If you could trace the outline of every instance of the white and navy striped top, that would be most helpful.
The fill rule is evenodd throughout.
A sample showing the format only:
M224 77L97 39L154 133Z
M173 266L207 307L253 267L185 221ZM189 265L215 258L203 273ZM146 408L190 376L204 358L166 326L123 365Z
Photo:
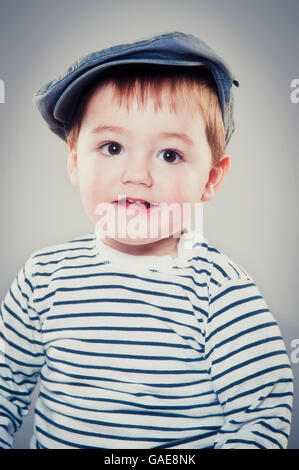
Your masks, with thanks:
M31 441L31 448L103 448L107 449L170 448L286 448L290 429L293 388L293 377L285 347L277 324L253 281L244 270L203 240L186 245L186 234L180 238L178 258L151 256L139 257L118 252L106 246L91 233L83 237L33 253L12 284L1 307L0 402L0 447L9 448L13 446L13 435L19 427L30 402L30 394L40 376L40 390L35 411L34 435Z

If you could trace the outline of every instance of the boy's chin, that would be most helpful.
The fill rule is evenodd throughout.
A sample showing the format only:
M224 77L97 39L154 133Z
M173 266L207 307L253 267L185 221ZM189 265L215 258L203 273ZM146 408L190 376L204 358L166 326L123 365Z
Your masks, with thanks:
M132 238L129 237L125 238L114 238L115 242L117 243L121 243L127 245L138 246L147 245L159 241L159 239L153 239L138 237L140 238Z
M106 234L105 239L110 239L113 243L134 246L140 246L144 245L157 244L165 242L165 240L171 238L170 234L165 236L166 237L146 237L142 236L134 237L126 236L128 237L115 237L117 236L110 237Z
M178 238L171 236L170 237L160 238L129 238L131 237L124 238L120 238L112 237L114 238L104 237L102 240L105 244L119 251L127 254L143 256L150 255L154 256L157 255L159 256L168 255L172 256L174 259L177 255L177 246Z
M95 231L96 235L102 239L110 239L117 243L125 245L135 245L133 246L166 243L168 239L179 238L183 230L182 231L181 225L170 225L164 224L161 226L157 225L150 227L153 230L147 229L146 225L137 228L128 226L122 227L113 225L104 227L100 224L96 224Z

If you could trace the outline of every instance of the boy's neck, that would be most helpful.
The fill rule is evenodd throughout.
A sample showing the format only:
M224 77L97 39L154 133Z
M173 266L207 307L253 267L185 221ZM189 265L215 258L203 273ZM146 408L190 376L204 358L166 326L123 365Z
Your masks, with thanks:
M141 256L170 256L174 259L178 256L178 252L177 245L180 238L171 236L172 237L162 239L157 241L145 244L138 245L122 243L112 238L105 238L101 241L111 248L124 253L132 255Z

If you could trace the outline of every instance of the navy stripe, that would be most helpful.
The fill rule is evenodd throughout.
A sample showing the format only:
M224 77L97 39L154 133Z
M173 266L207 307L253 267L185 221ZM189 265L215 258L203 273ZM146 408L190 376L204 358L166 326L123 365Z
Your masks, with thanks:
M46 299L53 296L58 292L76 292L81 291L104 290L108 290L121 289L136 293L140 293L148 295L157 295L156 291L152 291L143 289L138 289L125 286L118 284L111 285L95 285L80 287L57 288L56 290L48 294L41 298L36 298L36 302L44 301ZM164 293L159 293L159 296L169 297L174 299L187 300L189 299L185 296L181 296L167 293L163 292Z
M231 357L247 349L250 349L263 344L274 341L280 341L282 337L276 336L268 338L266 338L258 341L252 342L241 347L230 352L224 356L222 356L217 359L213 360L214 365L221 362L226 360Z
M227 375L225 374L230 374L231 372L240 368L244 368L245 367L249 364L262 360L266 358L272 357L276 355L282 355L280 354L286 355L286 351L280 350L276 351L272 351L269 353L258 356L253 357L250 359L246 361L241 362L230 368L229 368L224 371L213 376L213 379L216 380L223 376Z
M13 348L21 352L26 355L28 355L32 357L38 357L42 355L41 353L36 353L27 349L25 349L13 342L6 339L6 344L11 346ZM28 339L27 340L28 342Z
M208 432L210 433L206 433L194 436L176 440L175 442L171 441L163 445L154 447L155 449L160 448L173 448L183 444L186 444L191 442L195 442L200 443L200 441L209 438L207 437L211 437L215 436L216 432Z
M7 322L3 322L3 326L8 330L12 331L13 333L21 339L22 339L28 342L28 336L23 335L22 333L18 331L14 328L8 323ZM42 344L42 342L37 340L31 339L30 337L30 344L33 344L41 346ZM5 338L1 331L0 332L0 338L1 336L4 340Z
M87 258L92 259L93 259L97 256L95 255L91 255L83 254L85 255L71 256L67 256L58 260L54 260L45 262L38 262L37 261L36 266L46 266L58 264L67 260L72 260L84 258L83 259Z
M72 441L68 441L60 438L55 435L53 435L36 425L35 427L38 432L46 437L51 440L72 448L89 449L93 448L96 449L100 449L102 448L98 446L86 445L81 445ZM52 447L43 447L46 449ZM105 449L104 447L101 449Z
M15 364L17 364L23 367L28 367L34 369L34 368L38 368L40 367L40 363L31 363L26 361L26 362L21 361L11 356L6 353L5 356L9 361ZM40 354L36 354L36 357L43 357L43 355L41 352ZM22 374L24 373L22 370ZM26 376L26 373L25 374Z
M242 383L253 379L261 375L264 375L271 372L281 369L286 369L284 368L290 369L289 365L282 364L276 366L261 370L258 371L254 374L249 375L231 383L228 385L220 389L217 390L219 394L224 392L225 391Z
M0 437L0 442L1 442L8 447L10 447L9 443Z
M264 383L260 386L252 388L249 389L237 395L235 395L235 394L224 401L222 401L222 406L247 395L255 394L258 391L260 391L264 389L272 388L272 387L281 383L287 383L287 382L291 383L293 381L290 379L280 379L280 380Z
M101 339L89 339L85 338L83 343L92 343L116 345L125 345L130 346L134 345L141 346L152 346L167 347L171 347L179 349L191 349L189 345L188 344L172 343L148 341L135 341L123 340Z
M139 408L147 410L187 410L197 408L207 407L216 405L216 403L210 403L200 404L189 406L176 406L178 407L170 406L154 406L137 404L133 402L122 400L116 400L100 399L100 402L106 403L128 405L131 407ZM108 426L139 428L145 429L166 430L180 431L189 430L194 430L201 429L201 426L196 426L179 428L154 426L144 426L127 424L115 424L97 420L89 420L82 418L75 417L77 419L86 422L95 423ZM80 410L91 411L93 414L110 412L109 410L103 409L99 410L99 409L85 407L79 406L75 406L68 402L67 406L76 409ZM60 404L65 406L65 403L53 398L48 395L41 392L41 396L47 400ZM213 429L216 427L212 427Z
M95 264L78 265L70 266L66 266L64 265L58 268L53 271L47 272L45 271L41 272L39 271L32 274L32 277L50 277L52 281L65 279L63 278L65 277L55 277L54 274L65 270L83 269L100 267L109 264L109 262L105 261L106 262L102 262ZM85 275L79 276L68 276L70 277L68 278L85 277L92 277L96 275L94 274L89 274L91 275L83 276ZM69 277L64 278L66 279Z
M70 428L59 423L53 421L38 410L36 410L36 414L49 423L55 428L56 427L63 430L83 436L92 436L98 438L100 437L121 440L132 441L139 441L160 442L164 442L165 438L156 438L158 437L152 438L138 437L134 436L130 437L119 435L112 435L100 433L81 431L74 428Z
M275 416L263 415L265 416L260 416L260 413L259 415L259 419L262 420L260 419L271 420L277 420L281 421L281 422L286 424L290 424L290 420L286 419L282 416L279 416L278 414ZM238 420L233 419L231 420L232 424L241 425L242 423L242 421L238 421ZM267 408L265 411L269 411ZM271 408L270 409L271 411Z
M270 436L260 432L256 430L254 430L253 433L254 434L258 436L264 437L263 438L268 440L274 444L275 444L275 446L281 449L283 449L283 448L277 440Z
M25 327L25 329L32 330L32 331L36 331L36 327L31 324L30 323L26 324L25 323L20 316L19 316L8 307L5 302L4 302L2 306L12 317ZM23 312L26 313L28 312Z
M32 374L30 375L34 377L34 379L33 381L27 380L24 379L19 381L17 380L13 381L15 380L11 377L7 376L6 377L3 373L2 377L3 381L7 382L14 382L11 391L12 393L15 385L16 385L19 387L21 387L25 385L34 386L36 382L36 377L35 379L34 374ZM2 387L0 384L0 388ZM24 374L21 375L25 375L25 372ZM22 402L25 403L25 401Z
M262 299L261 298L260 296L253 296L251 297L245 298L229 304L219 310L209 317L208 322L211 322L216 317L231 309L244 303L248 303L254 300ZM262 311L262 312L266 311L270 311L267 309L260 309L256 311Z
M0 410L0 416L2 416L6 419L9 419L10 422L13 426L15 432L16 432L22 422L21 419L13 415L9 409L2 405L2 410Z
M261 310L256 310L248 312L243 315L238 316L229 322L226 323L214 329L212 333L208 336L206 340L208 341L211 337L224 329L228 328L232 325L243 320L262 313L268 312L268 309L259 309ZM244 331L251 331L251 329L248 329ZM273 325L273 322L270 324Z
M82 375L82 376L74 374L67 374L64 372L60 372L60 375L63 376L82 380L82 382L68 382L68 384L73 384L73 385L86 387L87 386L92 386L88 382L84 382L84 380L88 380L97 381L120 384L128 384L130 383L123 380L116 379L103 377L99 378L91 378L90 376L86 376ZM147 385L151 387L162 388L180 388L188 386L204 384L207 382L207 378L191 382L177 383L169 383L165 384L157 383L151 383ZM50 383L57 383L54 381L49 379L44 376L41 370L41 378L46 381ZM48 366L48 369L54 372L58 372L55 368Z
M102 299L96 298L88 299L69 301L70 300L64 301L58 301L53 303L54 306L61 305L68 305L89 304L93 304L109 302L109 303L124 304L133 304L148 305L166 311L181 313L189 315L193 315L193 312L188 310L170 307L160 306L156 305L152 303L140 300L134 299L122 299L100 298Z
M278 403L275 408L276 408L278 412L279 407L280 408L285 408L291 411L291 406L286 403ZM262 406L258 409L261 411L267 411L272 408L271 403L268 409L268 407L262 407ZM249 409L247 411L248 414L252 413L252 411L253 410Z
M256 441L249 440L247 439L242 439L238 438L236 439L229 439L227 440L227 444L234 443L238 443L250 445L254 445L256 447L260 449L266 449L266 447L265 447Z
M228 263L231 268L232 268L239 279L241 278L239 272L234 265L229 262Z
M260 330L265 328L269 328L273 326L277 326L277 322L267 322L269 323L260 324L256 326L249 328L223 340L223 341L216 344L206 357L208 357L213 353L214 353L216 349L220 348L226 344L232 342L237 339L244 335L249 336L250 333L259 331ZM206 339L206 342L216 333L212 332ZM266 342L266 338L264 341Z
M121 313L113 312L104 312L84 312L84 318L93 317L106 317L137 318L135 319L144 318L151 318L172 324L180 326L186 326L191 329L199 333L202 333L201 329L196 327L193 325L188 325L184 322L180 322L169 317L166 318L158 315L154 312L155 313L145 313L147 314L139 313L131 313L122 311ZM55 322L59 319L66 318L66 319L77 318L82 318L82 313L70 313L68 314L62 314L48 315L47 319ZM51 329L44 329L43 332L47 332L52 331ZM62 328L57 328L56 331L61 331Z
M212 298L211 297L210 304L212 304L220 298L229 293L236 290L246 289L250 287L254 287L256 285L253 283L248 283L244 284L231 286L227 288Z
M165 399L166 398L169 400L182 400L188 398L196 398L203 397L209 395L213 395L213 392L210 390L206 392L198 393L189 395L185 393L182 395L163 395L151 393L140 393L126 392L125 390L121 392L123 395L127 395L131 397L149 397ZM76 395L76 398L93 401L97 401L99 399L93 397ZM74 395L71 395L61 391L57 391L56 394L71 397L73 397L74 399Z
M57 249L59 250L45 252L39 253L34 254L33 259L35 259L46 256L50 256L55 255L59 253L67 253L75 251L85 250L90 251L94 249L91 247L81 245L81 246L73 248L67 247L63 249ZM64 259L66 258L62 258L62 260Z
M103 366L97 365L81 364L77 364L67 361L61 359L57 359L51 358L52 363L61 363L75 367L81 368L95 370L99 371L104 370L116 371L124 373L126 372L129 373L163 375L181 375L188 374L192 375L199 374L204 374L206 370L172 370L174 369L168 370L155 370L131 368L126 368ZM91 380L94 376L89 376Z
M216 270L220 272L223 277L229 280L232 278L225 272L225 271L222 267L215 262L213 264L214 269L215 267L216 269Z
M124 380L102 377L97 377L93 376L76 374L72 373L67 373L64 371L60 371L54 367L48 365L48 369L54 372L58 373L63 376L78 379L83 381L87 381L86 384L87 385L89 381L96 381L94 382L100 381L98 382L104 381L120 383L124 384L131 383ZM194 381L190 382L172 383L163 384L159 383L149 383L148 385L151 387L179 387L191 385L195 385L203 383L207 380L204 379Z
M270 430L270 431L274 433L278 433L284 435L287 439L288 437L288 436L284 431L280 430L278 430L272 426L268 423L263 421L259 421L258 425L259 424L260 424L264 427L265 427Z
M26 278L25 272L23 269L24 283L27 284L29 287L32 294L34 290L34 289L31 283L27 277ZM21 288L19 286L19 283L18 286L20 289L21 293L22 292ZM23 295L26 297L29 297L25 295Z

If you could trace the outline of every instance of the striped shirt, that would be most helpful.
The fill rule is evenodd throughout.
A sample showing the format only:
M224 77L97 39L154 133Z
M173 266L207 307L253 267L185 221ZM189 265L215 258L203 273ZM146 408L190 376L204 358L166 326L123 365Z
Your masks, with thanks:
M34 434L31 440L31 448L102 448L106 449L171 448L272 448L286 448L289 435L293 393L293 375L279 328L251 277L239 266L203 239L188 239L183 234L178 244L178 257L174 259L169 256L137 256L121 253L107 246L91 233L80 238L34 252L14 280L1 306L0 331L0 448L13 448L13 437L28 409L31 393L40 376L40 389L35 410Z

